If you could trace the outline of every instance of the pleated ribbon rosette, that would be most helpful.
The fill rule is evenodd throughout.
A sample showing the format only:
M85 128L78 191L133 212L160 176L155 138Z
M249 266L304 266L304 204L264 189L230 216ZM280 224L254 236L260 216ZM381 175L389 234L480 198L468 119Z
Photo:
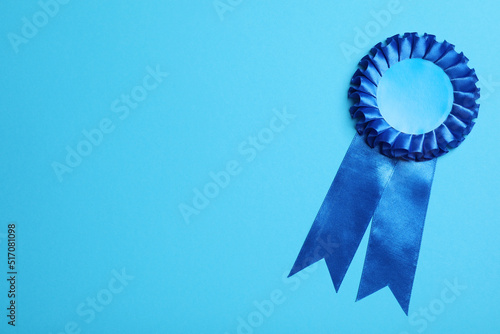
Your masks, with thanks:
M479 92L475 71L467 66L468 60L462 53L456 53L454 45L447 42L437 42L435 35L411 33L406 33L402 36L396 35L377 45L359 62L359 67L352 78L348 96L354 102L349 113L357 120L356 127L357 132L348 150L309 232L290 273L290 276L324 258L336 291L338 291L362 238L371 222L369 240L357 300L361 299L387 286L392 292L403 310L407 314L416 269L427 209L437 158L460 145L471 130L477 117ZM378 85L385 72L394 65L408 59L421 59L434 63L446 73L453 88L453 103L450 111L444 122L432 130L422 134L404 133L389 125L380 112L377 100ZM324 241L339 246L332 250L323 248Z

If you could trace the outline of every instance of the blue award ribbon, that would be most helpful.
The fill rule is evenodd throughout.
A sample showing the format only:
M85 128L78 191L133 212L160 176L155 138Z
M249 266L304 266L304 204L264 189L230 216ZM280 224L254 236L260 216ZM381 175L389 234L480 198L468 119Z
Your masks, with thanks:
M348 95L354 102L350 110L351 116L357 120L357 133L349 148L291 270L290 276L324 258L336 291L338 291L367 227L372 221L366 257L357 298L361 299L387 286L391 290L404 312L408 314L411 292L416 269L427 209L437 158L460 144L471 131L480 106L475 102L479 97L475 72L467 66L468 60L462 53L457 53L451 43L436 41L435 35L407 33L402 36L396 35L377 45L360 61L359 66L352 79ZM450 112L443 124L424 134L410 134L399 131L388 124L380 113L377 102L377 86L384 73L393 65L406 59L422 59L430 61L442 68L449 78L453 87L453 104ZM321 244L323 239L339 246L333 250L326 251Z

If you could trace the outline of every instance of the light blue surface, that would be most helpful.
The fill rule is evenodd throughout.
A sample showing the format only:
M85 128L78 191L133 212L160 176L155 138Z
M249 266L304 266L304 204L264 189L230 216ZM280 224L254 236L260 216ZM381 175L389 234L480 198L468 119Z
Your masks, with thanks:
M435 129L445 121L452 108L453 100L453 88L449 77L441 68L429 61L421 59L407 59L394 65L385 72L377 87L377 101L380 112L389 125L402 132L413 134L423 134Z
M362 1L350 2L314 1L265 2L224 0L226 12L218 14L212 2L160 1L128 3L113 1L98 3L70 1L44 17L37 1L1 3L0 25L0 134L1 138L0 237L3 250L8 221L18 223L18 322L15 330L6 325L7 282L0 283L0 333L76 333L75 326L84 333L238 333L239 318L256 325L246 333L497 333L499 325L500 227L498 215L500 154L498 144L500 85L498 1ZM348 110L347 90L358 61L375 44L389 36L407 31L427 32L452 43L469 58L481 81L482 97L478 123L462 146L438 160L408 318L387 289L354 303L366 248L365 238L337 295L323 262L297 277L285 279L355 132ZM55 174L53 163L66 164L67 148L88 154L80 160L69 157L72 172ZM88 297L111 302L91 315ZM22 33L29 37L15 48L9 40ZM130 279L123 284L115 279L123 267ZM22 27L34 19L41 27L36 30ZM98 145L86 145L85 130ZM127 95L134 95L140 102L126 102ZM6 261L6 251L1 251L0 263ZM203 200L197 191L214 197ZM260 319L258 309L267 306ZM456 280L460 289L450 290Z

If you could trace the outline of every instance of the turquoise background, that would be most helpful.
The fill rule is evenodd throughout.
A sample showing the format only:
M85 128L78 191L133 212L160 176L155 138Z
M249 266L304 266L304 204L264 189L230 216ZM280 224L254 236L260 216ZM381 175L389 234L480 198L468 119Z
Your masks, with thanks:
M0 3L0 176L0 269L0 333L305 333L498 333L500 255L498 214L500 161L498 143L500 89L498 1L442 1L300 1L276 2L224 0L228 10L219 16L212 1L87 2L69 1L44 23L37 0ZM366 235L337 295L323 261L294 279L283 278L290 269L355 132L348 110L347 89L358 60L375 44L389 36L410 31L429 32L454 44L469 57L481 80L482 96L480 115L473 131L461 147L438 160L408 318L387 289L354 303L367 243ZM17 327L7 326L6 238L7 223L17 221L18 253ZM85 138L81 131L96 129L107 118L113 127L81 162L59 181L52 163L65 163L67 145L74 150ZM232 160L239 164L227 185L186 223L178 206L191 205L196 192L211 182L211 173L223 171ZM123 94L139 91L149 67L170 73L135 107L113 112L112 105ZM35 15L41 28L15 50L11 41ZM265 130L283 109L296 117L273 133ZM99 298L109 304L100 304L91 321L87 298ZM251 149L249 136L263 135L268 144ZM129 277L120 291L116 273L124 270ZM272 300L263 314L256 305ZM447 287L456 281L461 288L454 292ZM358 31L369 31L364 40ZM120 292L110 294L110 285Z

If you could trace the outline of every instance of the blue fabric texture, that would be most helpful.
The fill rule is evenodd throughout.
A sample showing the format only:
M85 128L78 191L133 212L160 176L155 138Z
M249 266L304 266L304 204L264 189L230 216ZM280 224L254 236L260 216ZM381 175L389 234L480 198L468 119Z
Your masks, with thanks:
M352 79L348 95L355 102L350 110L352 117L358 119L356 126L357 132L348 150L292 268L289 277L319 260L325 259L334 287L338 291L358 247L371 221L371 227L366 257L357 298L359 300L387 286L393 293L404 312L408 314L410 300L426 215L437 158L460 144L471 130L478 113L479 105L475 102L479 97L475 72L467 66L468 59L461 53L456 52L453 45L446 42L437 42L435 36L426 34L407 33L388 38L385 43L379 43L360 61L359 66ZM441 67L449 77L454 89L454 100L452 110L444 122L433 130L421 135L403 133L391 127L383 118L377 106L377 84L386 70L397 62L412 58L426 59Z

